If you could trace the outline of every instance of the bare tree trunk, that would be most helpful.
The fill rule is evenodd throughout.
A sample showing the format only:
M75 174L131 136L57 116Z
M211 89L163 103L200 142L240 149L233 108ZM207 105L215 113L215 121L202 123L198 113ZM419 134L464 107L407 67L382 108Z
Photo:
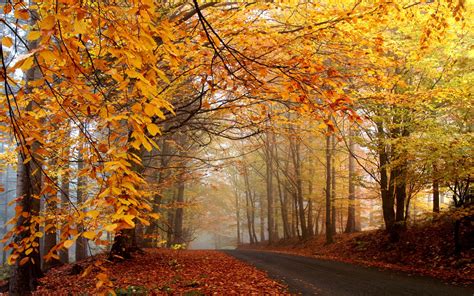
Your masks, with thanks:
M167 229L166 233L167 241L167 245L168 249L172 245L173 241L174 221L175 221L174 216L174 211L172 208L168 208L167 217ZM173 188L172 191L173 192L172 197L168 204L170 205L174 203L176 199L177 192L176 188Z
M331 180L332 184L331 185L331 190L332 208L331 215L332 213L331 220L331 230L333 234L337 234L337 227L336 229L337 223L336 201L336 174L335 163L336 145L335 141L335 137L334 133L331 137L331 176L332 174Z
M252 244L257 243L258 241L255 230L255 201L250 188L250 184L249 180L248 171L247 167L244 166L243 174L245 187L245 191L247 204L247 211L249 232L250 242Z
M398 241L399 239L401 230L405 229L405 204L407 200L407 184L406 180L407 166L407 161L404 157L405 152L403 147L398 147L399 151L392 152L392 156L396 158L399 163L396 167L391 170L390 184L395 195L396 203L395 223L391 233L391 237L392 241ZM409 137L409 131L403 126L398 126L405 121L397 113L392 120L398 125L390 131L392 138L397 139L401 137ZM392 146L392 151L396 148Z
M85 200L84 191L86 184L86 178L81 173L84 167L83 156L82 152L80 147L78 154L78 168L76 196L78 208L81 208L83 203ZM82 236L79 236L76 241L75 258L76 262L85 259L87 256L87 239ZM81 232L85 230L82 224L78 224L78 231Z
M310 157L308 162L310 167L309 173L308 184L308 219L307 217L308 223L308 227L307 225L308 231L308 236L314 236L314 232L313 207L313 183L311 178L312 178L314 174L314 170L313 161L311 157Z
M247 190L246 193L246 211L248 231L249 239L250 244L255 244L255 241L252 232L252 226L251 215L250 202Z
M167 166L170 158L166 156L170 153L170 148L166 137L164 135L161 139L160 148L162 149L159 151L160 157L159 163L161 169L159 170L156 182L157 182L158 186L162 183L165 177L165 170L164 170ZM152 219L150 222L150 226L147 227L145 232L148 237L147 241L148 247L153 247L157 246L158 237L159 231L159 219ZM158 193L154 195L152 203L152 213L160 213L162 201L162 193Z
M57 222L55 218L58 208L57 202L58 198L57 196L57 192L46 195L44 200L45 204L45 208L48 215L54 218L47 218L45 222L44 234L43 247L43 253L44 255L48 254L53 247L57 245ZM51 259L43 262L43 270L47 270L53 267L58 266L61 262L55 258L51 258ZM52 181L57 184L57 178L52 177ZM55 167L55 162L52 162L50 166Z
M320 233L320 229L319 227L320 223L319 223L321 216L322 209L322 205L320 204L317 211L315 222L314 224L315 224L314 234L317 235L321 234ZM322 226L322 223L321 224Z
M19 215L16 226L19 230L15 232L13 241L21 246L21 241L32 236L32 233L39 231L38 225L31 221L39 216L40 206L40 201L39 196L42 184L41 177L41 171L39 163L39 159L33 160L24 164L24 158L21 154L18 161L17 184L17 195L23 197L17 202L17 206L22 208L23 213L28 213L27 217ZM41 261L39 250L35 248L31 254L27 255L22 251L14 266L9 284L9 295L24 295L28 294L36 288L37 284L37 279L42 276L41 267L40 265ZM39 147L39 143L34 143L30 148L33 154ZM31 258L25 264L19 265L22 259L27 257ZM39 245L39 238L35 238L33 242Z
M308 214L307 212L308 219L307 217L308 225L307 231L308 233L308 237L310 237L314 235L313 229L314 225L312 214L313 214L313 203L311 199L308 202Z
M130 259L132 256L132 252L139 250L137 242L136 231L136 227L127 229L123 229L117 232L116 233L114 239L109 255L109 260L117 260ZM129 148L129 153L132 153L136 155L141 159L143 155L142 151L133 148ZM132 163L132 170L139 173L141 166L135 163ZM127 198L127 196L123 196L122 198ZM131 139L129 137L129 142Z
M283 232L283 236L286 240L287 239L291 236L290 233L290 228L288 218L288 210L287 197L285 189L286 188L282 188L283 184L281 182L279 171L279 165L277 165L277 169L275 171L275 175L277 183L279 195L282 221ZM276 145L274 145L275 147L275 153L274 155L277 162L279 161L278 158L278 151Z
M68 201L69 203L69 186L70 180L69 161L64 171L62 172L61 177L61 191L60 193L61 197L61 201L62 207L66 209L69 208ZM68 263L69 261L69 249L62 248L59 255L60 257L60 261L63 263ZM69 150L67 154L69 158Z
M183 229L183 225L184 211L183 207L184 203L184 195L185 185L184 176L184 172L181 172L178 182L178 189L177 196L176 200L177 206L174 219L173 244L184 244Z
M239 195L236 188L234 189L235 197L236 216L236 221L237 241L237 245L238 247L241 243L240 224L240 208Z
M333 243L333 235L331 223L331 149L330 136L326 136L326 186L325 190L326 200L326 210L325 214L326 218L326 225L325 229L326 237L326 243L328 244ZM329 128L327 132L330 132Z
M395 222L394 201L394 195L390 192L389 187L388 170L387 166L389 165L387 148L383 141L384 135L384 131L382 123L378 122L377 125L377 132L379 141L378 145L378 149L380 170L380 186L382 202L383 215L385 226L387 232L391 232Z
M352 233L356 231L356 222L355 199L355 176L356 178L355 169L355 159L353 155L355 151L354 132L351 128L349 134L349 183L348 185L349 189L349 193L348 200L349 198L348 215L347 222L345 232L348 233Z
M264 200L264 196L262 195L261 194L259 199L260 207L260 213L259 217L260 223L260 240L261 242L265 241L265 223ZM255 190L254 192L254 196L256 196Z
M270 136L270 132L267 131L266 136L265 143L265 147L266 179L267 204L267 218L268 240L269 244L275 243L274 227L275 229L274 212L273 183L273 157L271 149Z
M40 147L40 143L36 142L32 143L29 149L29 153L32 159L25 163L27 156L27 145L23 140L23 135L19 136L21 148L20 154L18 158L17 175L17 196L21 197L17 202L17 206L22 209L22 213L28 213L28 216L20 215L17 220L16 225L16 230L12 241L20 245L23 240L29 237L33 237L34 233L39 231L39 225L33 222L39 217L40 207L40 195L42 187L42 169L41 171L42 159L35 153ZM28 294L36 288L37 284L37 279L42 276L41 265L40 247L33 250L29 255L25 255L25 251L20 253L12 269L12 273L9 283L9 295L15 296ZM25 94L31 93L29 82L37 80L41 77L41 73L37 67L33 67L26 72L25 79L26 83ZM30 25L34 26L38 18L38 13L34 10L30 9ZM30 51L38 47L38 40L28 42ZM26 112L35 111L35 104L31 101L25 109ZM27 257L31 258L24 264L20 266L20 261ZM37 236L31 243L39 244L40 242ZM21 131L16 130L17 133Z
M274 222L275 220L274 227L274 237L275 241L278 241L279 239L279 226L278 211L278 207L276 204L274 207Z
M8 214L8 206L9 200L8 196L9 190L9 169L10 168L6 167L4 176L5 176L4 183L3 181L4 187L4 192L2 193L4 196L4 204L2 218L3 216L1 237L2 237L6 234L7 230ZM2 264L5 264L7 256L7 252L5 249L7 242L3 242L5 243L2 243ZM4 152L3 145L5 144L1 143L2 149L2 153Z
M433 190L433 212L438 213L440 212L440 198L439 183L437 175L438 174L436 165L434 165L433 168L433 184L432 182Z
M251 199L251 209L252 217L251 215L252 221L252 225L251 223L252 229L252 235L254 236L254 240L257 244L258 242L258 241L255 228L256 207L256 194L252 195L252 194L249 190L249 192Z
M294 237L299 236L298 227L298 220L296 212L296 206L293 194L291 197L290 195L291 200L289 200L290 202L291 211L290 215L292 223L291 224L291 231L292 235L290 236Z
M290 147L292 154L293 165L295 174L296 188L295 200L296 204L297 213L299 221L301 228L301 237L304 239L308 238L308 234L305 215L304 206L303 193L301 171L301 161L300 148L300 144L298 139L294 140L290 138Z

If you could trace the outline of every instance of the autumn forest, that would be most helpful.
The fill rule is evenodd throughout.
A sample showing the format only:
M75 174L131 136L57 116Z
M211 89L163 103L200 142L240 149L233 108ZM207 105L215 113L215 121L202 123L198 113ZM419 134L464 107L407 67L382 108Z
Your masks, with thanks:
M474 291L474 125L473 118L474 38L472 17L474 2L470 0L225 1L83 0L1 0L0 13L0 295L287 295L449 295L472 295Z

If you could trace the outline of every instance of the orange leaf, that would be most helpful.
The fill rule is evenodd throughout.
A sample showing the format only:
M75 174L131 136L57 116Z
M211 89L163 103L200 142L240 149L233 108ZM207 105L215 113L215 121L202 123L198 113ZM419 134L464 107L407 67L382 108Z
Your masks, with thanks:
M20 10L15 10L14 14L15 18L23 20L27 20L31 17L30 16L28 9L18 9Z

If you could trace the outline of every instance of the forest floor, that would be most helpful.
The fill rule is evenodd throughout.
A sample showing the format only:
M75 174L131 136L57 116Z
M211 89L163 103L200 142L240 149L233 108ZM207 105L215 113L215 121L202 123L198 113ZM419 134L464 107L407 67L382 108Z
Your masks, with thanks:
M268 294L289 295L285 286L273 280L269 279L266 273L255 268L226 254L216 251L146 249L143 254L135 254L133 259L116 263L108 262L101 266L107 268L107 275L112 282L117 295L209 295L213 294L226 295L259 295ZM93 295L97 292L96 287L97 281L96 276L102 271L98 268L94 268L91 273L86 276L79 274L72 275L75 264L69 264L51 270L40 281L40 285L34 295ZM77 264L84 268L93 264L97 258L89 258Z
M254 249L265 250L331 260L400 271L412 274L416 274L434 277L442 280L448 283L465 285L474 284L474 253L473 242L474 238L467 233L463 234L464 251L460 255L454 256L453 227L451 223L437 221L436 223L430 222L408 228L401 236L400 241L396 243L391 243L387 234L383 230L367 231L351 234L339 234L334 237L335 243L326 246L324 235L305 241L295 240L282 240L277 244L270 247L267 242L256 245L242 245L239 249ZM463 229L472 233L472 229Z

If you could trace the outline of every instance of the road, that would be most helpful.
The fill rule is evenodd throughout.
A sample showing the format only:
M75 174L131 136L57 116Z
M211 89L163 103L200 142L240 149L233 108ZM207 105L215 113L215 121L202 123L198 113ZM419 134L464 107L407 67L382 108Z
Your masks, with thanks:
M260 269L267 271L270 277L283 282L289 286L290 292L306 295L352 296L357 295L371 296L392 295L414 295L419 296L426 295L455 296L459 295L474 296L474 288L458 287L444 284L435 279L417 276L411 276L399 272L383 270L338 262L293 255L270 252L246 250L226 250L225 252Z

